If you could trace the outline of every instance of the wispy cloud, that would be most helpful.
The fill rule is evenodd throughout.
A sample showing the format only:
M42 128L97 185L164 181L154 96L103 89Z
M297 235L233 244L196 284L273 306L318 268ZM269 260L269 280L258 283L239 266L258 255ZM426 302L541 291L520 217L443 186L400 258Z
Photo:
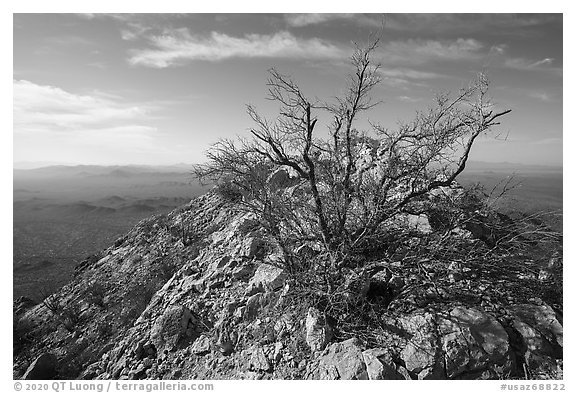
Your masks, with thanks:
M404 95L402 96L398 96L397 99L398 100L402 102L409 103L415 103L420 102L423 100L422 98L409 96Z
M554 58L546 58L538 60L533 60L522 58L509 58L505 60L504 65L509 68L526 71L527 70L537 70L550 69L550 67L554 62Z
M130 64L161 68L183 64L193 61L219 61L232 58L293 58L322 59L341 58L346 56L347 52L335 45L317 38L304 39L295 37L291 33L284 31L269 35L249 34L242 37L236 37L213 31L207 36L192 35L187 28L169 31L164 34L150 37L149 42L153 48L134 50L129 60Z
M475 39L469 38L460 38L453 40L423 40L411 39L400 41L400 40L384 43L379 51L382 56L381 61L386 64L418 65L433 61L478 60L482 55L485 47L483 43Z
M146 108L123 103L112 96L99 94L91 95L82 95L74 94L53 86L40 85L24 80L13 80L14 95L13 99L14 129L15 134L48 134L79 133L88 132L102 134L114 133L118 136L141 135L152 132L156 129L145 124L144 120L148 118L148 112Z
M433 72L423 71L407 68L385 68L385 67L378 70L382 78L382 82L387 85L406 89L410 87L420 86L421 87L427 86L426 81L443 78L447 76ZM403 101L407 102L409 101L405 95Z
M546 102L550 102L554 100L554 97L549 94L545 92L539 91L533 91L527 94L529 95L529 96L535 99Z

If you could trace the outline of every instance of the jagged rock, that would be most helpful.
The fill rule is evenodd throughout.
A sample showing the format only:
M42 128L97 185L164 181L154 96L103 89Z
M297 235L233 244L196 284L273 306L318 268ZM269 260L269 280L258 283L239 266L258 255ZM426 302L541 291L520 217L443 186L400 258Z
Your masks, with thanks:
M235 268L232 272L232 278L235 280L240 280L244 281L245 280L253 275L256 269L256 268L255 264L246 262L239 266Z
M241 246L240 256L247 258L259 258L263 256L265 248L265 243L262 239L255 237L249 237L244 240Z
M197 200L195 207L173 212L167 218L146 220L127 235L122 243L107 250L95 265L79 273L72 283L58 293L62 302L83 302L86 284L98 280L113 283L105 308L89 308L85 311L74 342L70 333L59 327L26 348L14 361L15 376L19 377L28 364L24 359L41 352L40 344L53 349L59 357L73 344L89 345L79 356L95 355L83 367L80 377L102 379L148 378L153 379L187 377L209 379L248 377L252 378L411 379L456 378L506 378L509 371L516 373L510 377L559 378L563 346L561 317L541 301L527 300L535 305L507 305L528 297L514 295L496 279L488 283L489 275L483 276L474 293L485 292L473 310L444 297L428 309L416 308L437 292L419 284L420 275L413 271L409 260L384 261L380 259L368 266L354 267L342 272L345 284L335 289L348 291L350 303L371 302L370 285L392 293L392 306L380 316L383 328L369 333L378 335L379 348L366 349L355 339L330 345L327 321L293 302L293 286L286 283L286 275L271 253L274 247L257 247L253 239L265 239L258 220L231 205L225 205L209 193ZM138 293L146 279L156 280L161 265L169 263L176 273L149 284L151 300L138 305L139 316L124 315L123 309L132 312L133 304L145 298ZM472 271L463 263L450 265L445 273L454 274L454 295L474 284ZM44 307L35 306L23 311L21 318L38 326L52 317ZM184 227L194 228L199 238L194 246L185 246L177 234ZM110 318L114 321L117 334L112 337L96 336L96 328ZM305 243L297 252L301 258L313 262L319 252L312 243ZM440 293L447 279L430 265L425 267L435 279ZM300 351L304 332L313 353L303 357ZM408 247L421 247L418 239L407 239ZM253 262L261 251L267 264ZM555 262L554 274L561 274L561 262ZM505 294L501 303L497 297L500 290ZM129 297L129 287L139 295ZM458 239L472 244L475 240Z
M286 314L282 314L279 319L275 322L274 326L274 330L279 336L283 334L283 333L287 333L291 332L295 329L295 325L293 319L290 315Z
M244 306L239 306L234 312L233 316L237 319L242 319L246 313L246 307Z
M24 374L22 379L27 380L48 380L54 378L56 375L57 360L56 356L50 353L44 353L37 357L30 365Z
M358 338L352 338L345 341L333 344L328 348L326 353L319 359L313 377L315 379L338 379L349 380L368 379L368 375L362 352L363 351Z
M456 307L446 316L439 318L438 331L441 336L442 350L444 358L446 377L452 378L503 377L509 376L512 371L513 363L511 355L508 336L503 326L487 313L472 308Z
M391 355L388 350L381 348L368 349L362 353L364 361L366 365L366 369L369 379L374 380L400 380L405 378L398 372Z
M258 267L253 277L249 283L257 287L260 286L268 290L273 291L280 288L284 285L287 275L283 269L265 263L261 263Z
M332 330L326 320L325 315L315 308L311 307L308 310L305 324L306 328L306 341L313 352L322 351L332 337Z
M171 306L156 320L151 330L150 335L152 342L157 350L166 349L170 351L177 345L180 340L187 336L190 337L192 333L193 326L188 326L193 324L194 319L191 312L188 308L181 306Z
M244 295L249 297L261 292L265 291L264 290L261 284L257 285L252 282L250 283L249 283L244 292Z
M555 313L550 306L543 304L541 305L517 305L512 308L513 322L513 327L520 334L523 344L523 360L532 374L530 377L549 378L555 378L559 372L558 368L563 357L563 328L557 318Z
M256 346L252 348L252 353L250 359L250 366L252 370L259 371L269 371L271 368L271 366L262 347L260 346Z
M95 362L91 364L79 375L78 379L83 380L93 380L98 375L101 370L101 366L100 362Z
M262 305L263 298L264 298L262 293L256 293L248 298L245 305L246 309L245 308L246 312L245 315L250 318L251 318L255 317L258 311Z
M443 376L439 350L437 343L438 337L436 330L434 314L426 313L419 313L406 316L399 319L400 327L406 332L405 336L409 340L400 353L400 356L404 362L407 370L418 379L439 379Z
M284 347L283 343L279 341L274 344L274 350L272 356L272 360L276 363L280 362L283 356L282 351Z
M231 338L227 335L223 335L221 334L218 339L217 343L220 351L223 355L227 356L233 353L234 351L234 344Z
M205 335L201 335L201 336L197 338L194 342L191 347L191 352L198 355L203 354L210 352L210 339Z
M419 232L426 234L432 232L432 226L431 226L427 216L422 214L418 215L412 214L407 214L406 219L407 217L408 227Z

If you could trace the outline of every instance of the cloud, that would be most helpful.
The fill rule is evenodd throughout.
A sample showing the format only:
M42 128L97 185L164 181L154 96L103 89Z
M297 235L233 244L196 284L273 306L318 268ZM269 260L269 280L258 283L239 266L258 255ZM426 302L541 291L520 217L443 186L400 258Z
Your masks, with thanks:
M519 70L537 70L545 68L553 63L554 59L550 58L546 58L539 60L531 60L523 58L509 58L505 60L504 65L508 68Z
M100 94L90 95L82 95L74 94L53 86L40 85L24 80L13 80L14 93L13 98L14 130L15 134L63 134L92 132L101 133L111 132L118 135L139 134L149 133L155 129L144 124L143 120L148 120L148 109L142 106L130 105L123 103L113 96Z
M402 102L409 103L414 103L421 102L422 100L422 98L418 98L404 95L402 96L398 96L397 99Z
M535 91L528 93L529 96L538 100L546 102L550 102L553 101L553 97L549 94L545 92Z
M408 79L419 80L428 80L432 79L445 78L446 76L441 74L425 71L420 71L412 69L404 68L381 68L379 71L383 77L394 78Z
M382 78L382 83L391 86L405 89L413 87L424 87L428 85L422 81L427 81L442 78L446 78L446 75L425 71L421 71L408 68L380 68L379 72ZM409 101L405 95L403 101L407 102Z
M129 60L130 64L159 68L180 65L193 61L219 61L232 58L291 58L322 59L341 58L347 56L347 52L336 46L318 38L303 39L295 37L291 33L284 31L271 35L249 34L242 37L234 37L214 31L208 36L198 36L190 34L188 28L172 30L164 34L153 36L148 39L153 48L147 49L134 50Z
M402 41L393 41L383 44L379 50L382 63L387 64L400 64L404 65L409 64L424 64L430 61L449 61L472 60L478 60L483 55L484 44L477 40L470 38L459 38L454 40L430 40L410 39Z

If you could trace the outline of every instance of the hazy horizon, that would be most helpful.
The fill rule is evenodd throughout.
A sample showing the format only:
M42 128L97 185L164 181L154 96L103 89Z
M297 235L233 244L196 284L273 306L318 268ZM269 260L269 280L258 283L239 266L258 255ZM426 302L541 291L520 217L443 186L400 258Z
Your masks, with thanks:
M162 164L147 164L127 163L123 164L119 163L100 164L92 163L77 163L55 162L36 162L22 161L13 163L13 170L18 170L39 169L43 168L64 166L65 167L90 166L113 167L128 167L132 166L137 167L178 167L191 166L198 163L192 162L178 162ZM479 165L484 165L488 166L492 165L496 166L500 165L504 166L531 167L537 167L555 169L563 169L563 165L545 164L525 164L505 161L497 162L492 162L472 160L468 162L468 166Z
M345 87L345 74L351 70L345 62L353 49L352 41L363 42L385 22L381 43L376 56L381 65L382 83L373 94L384 101L363 119L364 125L371 119L393 129L399 121L409 121L416 111L432 103L434 92L445 90L456 91L474 78L475 73L485 70L492 81L491 94L498 108L513 109L495 134L478 140L470 160L496 163L505 162L527 165L562 166L563 18L560 14L177 14L14 14L13 122L13 162L57 162L75 165L172 165L178 163L203 161L204 153L218 139L245 135L252 123L245 111L245 104L253 104L267 117L274 118L277 108L266 100L267 70L272 67L295 78L307 96L325 99L335 96Z

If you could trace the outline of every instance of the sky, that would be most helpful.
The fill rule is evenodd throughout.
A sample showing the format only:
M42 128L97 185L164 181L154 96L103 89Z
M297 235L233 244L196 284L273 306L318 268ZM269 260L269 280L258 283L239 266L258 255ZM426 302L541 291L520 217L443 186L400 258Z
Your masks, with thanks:
M13 163L32 162L71 164L135 164L164 165L201 162L207 149L219 139L247 135L252 123L245 106L252 103L264 116L274 119L278 106L266 99L268 71L272 67L293 78L311 99L329 100L342 94L350 68L348 60L356 43L364 43L374 33L382 37L374 58L380 65L381 83L373 92L374 98L383 102L364 116L360 124L367 127L369 120L393 129L430 105L439 91L457 92L483 70L491 81L490 96L498 109L512 109L499 128L476 143L470 159L479 161L562 166L563 40L563 16L559 14L125 14L13 14Z

